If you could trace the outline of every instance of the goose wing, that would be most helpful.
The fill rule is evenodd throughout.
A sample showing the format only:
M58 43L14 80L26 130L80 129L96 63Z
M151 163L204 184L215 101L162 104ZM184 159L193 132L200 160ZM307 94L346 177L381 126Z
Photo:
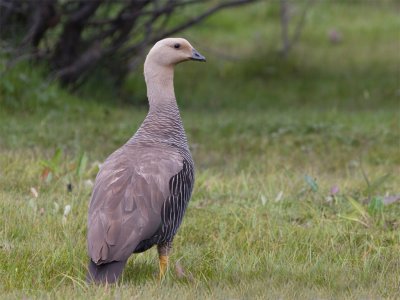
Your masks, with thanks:
M89 207L88 222L88 249L91 259L97 264L127 259L132 253L140 241L147 239L154 235L161 226L161 212L164 202L170 196L169 183L170 178L179 173L183 167L182 158L178 153L168 149L164 149L124 146L111 155L102 166L97 176Z

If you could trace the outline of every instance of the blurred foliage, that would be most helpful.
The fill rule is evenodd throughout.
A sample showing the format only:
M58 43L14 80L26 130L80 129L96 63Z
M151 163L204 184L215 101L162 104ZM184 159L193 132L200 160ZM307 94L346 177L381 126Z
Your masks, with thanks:
M281 44L279 17L279 1L268 1L238 9L220 12L196 27L181 33L208 58L207 64L184 64L177 66L176 79L176 91L179 103L183 108L206 109L224 109L228 108L248 109L313 107L323 109L379 109L385 107L397 107L400 95L398 84L398 62L400 58L396 37L400 22L395 11L398 7L395 1L373 2L314 1L308 10L301 38L285 60L280 54ZM56 83L46 80L48 69L23 61L3 73L9 54L3 54L0 88L0 102L8 109L33 110L44 105L56 105L70 96L59 88ZM138 67L118 89L110 72L100 67L75 93L76 97L83 100L122 105L126 103L141 106L147 105L142 69L144 58L137 62ZM293 3L293 25L303 8L302 4ZM340 35L340 41L331 42L331 32Z
M218 11L231 7L257 2L253 0L184 1L180 0L167 1L161 0L125 0L121 1L85 0L41 0L39 5L35 1L15 0L0 0L0 47L11 55L13 62L26 58L46 63L52 71L49 76L60 81L64 85L78 87L86 78L99 69L107 70L116 84L124 79L127 73L135 67L134 59L143 55L144 48L163 38L167 37L195 25Z

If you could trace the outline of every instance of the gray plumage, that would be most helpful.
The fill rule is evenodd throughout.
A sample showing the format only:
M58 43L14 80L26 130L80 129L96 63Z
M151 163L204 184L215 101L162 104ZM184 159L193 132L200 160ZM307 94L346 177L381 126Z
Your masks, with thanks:
M147 250L154 245L158 245L160 255L167 255L175 235L182 221L194 185L194 165L175 98L170 96L171 84L163 79L163 73L169 74L167 68L151 65L147 75L145 70L150 106L149 113L136 133L128 142L109 156L101 167L95 182L88 213L88 251L91 259L89 266L88 281L103 282L114 282L121 274L127 260L131 254ZM184 43L182 39L166 39L156 44L166 45ZM158 45L153 52L166 51Z

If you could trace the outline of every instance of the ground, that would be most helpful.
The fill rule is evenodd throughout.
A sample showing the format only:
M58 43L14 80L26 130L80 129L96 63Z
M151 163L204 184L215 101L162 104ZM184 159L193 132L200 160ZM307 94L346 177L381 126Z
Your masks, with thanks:
M397 298L400 292L400 202L387 205L388 196L399 195L400 153L398 42L394 37L400 25L392 1L381 4L317 2L309 13L303 37L285 62L276 55L279 40L276 5L268 4L227 12L208 20L205 24L184 34L209 59L207 64L182 64L177 67L176 89L182 116L197 168L195 189L186 216L175 240L169 273L162 283L157 282L157 256L155 248L131 258L121 281L115 286L88 286L85 282L87 259L86 244L86 218L91 186L100 163L133 134L146 114L146 107L137 107L145 97L141 71L137 72L126 82L123 94L118 96L102 89L73 95L54 84L43 81L42 72L23 65L8 74L0 85L3 107L0 111L0 292L5 298L135 298L206 298L213 299L240 298ZM327 35L333 27L342 33L343 41L336 45L331 44ZM224 47L232 50L232 60L221 57ZM250 26L236 28L238 15ZM235 38L228 34L230 29L236 32ZM245 40L235 47L238 38Z

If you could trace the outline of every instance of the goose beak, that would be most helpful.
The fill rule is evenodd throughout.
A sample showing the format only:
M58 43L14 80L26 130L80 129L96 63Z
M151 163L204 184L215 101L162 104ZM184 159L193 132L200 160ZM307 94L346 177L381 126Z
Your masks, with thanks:
M206 60L206 58L202 55L195 49L193 47L192 52L192 56L190 58L191 60L205 62Z

